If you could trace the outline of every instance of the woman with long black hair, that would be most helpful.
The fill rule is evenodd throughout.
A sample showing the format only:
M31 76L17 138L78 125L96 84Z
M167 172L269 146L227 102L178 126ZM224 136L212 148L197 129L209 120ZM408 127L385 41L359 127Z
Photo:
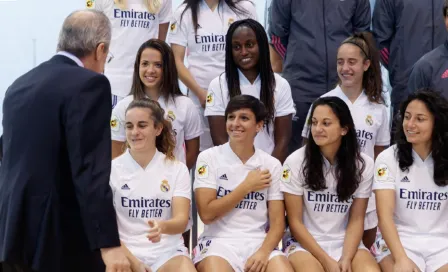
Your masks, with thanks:
M375 243L374 252L383 272L397 271L408 272L431 271L444 272L448 271L448 136L448 101L441 94L430 89L423 89L409 96L400 107L400 125L397 125L396 144L380 154L375 163L375 174L373 188L375 195L381 234Z
M354 124L349 108L343 100L337 97L324 97L315 101L311 109L311 117L308 121L311 127L308 144L290 155L284 163L281 189L284 193L286 208L290 231L292 236L287 242L286 252L291 263L296 271L336 271L340 272L355 271L380 271L373 257L361 241L363 234L363 226L368 200L370 196L373 177L373 159L360 151Z
M272 71L269 55L269 46L267 37L263 26L255 20L247 19L235 22L230 28L226 36L226 47L225 72L211 82L208 93L205 114L209 120L212 138L215 145L220 145L227 142L228 138L225 129L225 121L224 114L228 101L237 95L244 94L253 96L260 100L266 106L267 114L263 130L257 136L255 140L255 146L270 154L282 162L287 158L287 146L290 141L292 116L295 112L290 87L287 81Z
M229 27L232 23L245 18L257 18L255 7L255 1L245 0L184 0L182 5L175 12L168 33L168 40L174 52L179 78L188 89L188 95L200 110L202 116L207 94L207 89L212 79L221 74L224 70L225 35ZM203 117L202 121L203 123L204 134L200 136L200 150L202 151L213 146L211 138L207 119ZM183 61L187 57L188 65L188 69Z

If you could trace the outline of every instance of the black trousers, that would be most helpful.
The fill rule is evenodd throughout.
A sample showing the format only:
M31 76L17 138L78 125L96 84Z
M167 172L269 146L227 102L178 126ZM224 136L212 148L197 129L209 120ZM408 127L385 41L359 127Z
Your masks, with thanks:
M25 266L17 264L5 263L5 262L0 264L0 272L33 272L33 270Z

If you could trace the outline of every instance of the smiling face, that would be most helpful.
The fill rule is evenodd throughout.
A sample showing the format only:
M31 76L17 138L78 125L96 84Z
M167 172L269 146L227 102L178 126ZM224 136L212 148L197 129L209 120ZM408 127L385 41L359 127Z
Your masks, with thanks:
M142 108L132 108L127 111L125 119L126 121L126 135L127 141L132 151L143 151L147 150L152 147L155 147L156 141L156 137L159 136L162 130L162 125L156 126L151 116L152 113L150 109Z
M367 71L370 65L370 60L365 60L361 50L358 46L348 43L346 43L341 45L338 51L337 58L337 70L342 86L350 87L355 86L362 86L362 83L364 72Z
M229 136L229 140L233 142L241 142L246 143L250 141L253 141L258 132L262 129L263 125L263 120L257 123L255 114L249 109L240 109L235 111L228 114L226 121L226 129Z
M140 58L139 75L141 81L145 87L145 92L151 92L155 91L158 92L162 83L163 75L163 64L162 57L161 53L157 50L152 48L147 48L143 50Z
M347 128L340 126L339 118L334 114L333 110L329 106L325 105L319 105L314 110L312 118L311 131L313 139L318 146L322 148L323 147L341 143L342 138L347 132Z
M417 100L412 100L408 105L404 114L403 127L406 138L408 142L414 145L417 144L425 144L431 142L434 125L434 118L433 114L429 111L424 102Z
M259 49L255 32L251 28L244 26L242 26L237 28L233 34L232 39L232 51L233 59L236 65L243 71L256 71L259 60Z

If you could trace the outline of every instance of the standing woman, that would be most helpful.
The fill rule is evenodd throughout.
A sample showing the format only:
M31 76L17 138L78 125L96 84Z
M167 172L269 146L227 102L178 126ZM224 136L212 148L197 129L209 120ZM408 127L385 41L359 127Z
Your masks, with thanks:
M152 39L142 44L138 50L134 66L133 82L130 95L119 102L112 112L111 124L112 144L112 154L114 158L123 153L125 146L126 137L125 132L125 113L126 109L132 100L146 97L159 102L161 106L165 111L167 119L171 120L176 141L175 151L174 152L176 159L186 164L189 169L195 164L199 151L199 137L202 133L201 123L199 113L190 98L183 95L179 89L177 73L173 54L171 48L163 41L156 39Z
M448 133L448 101L439 93L431 89L423 89L409 96L400 107L401 117L401 126L397 125L398 130L396 137L397 144L389 148L380 154L375 163L375 175L373 187L376 198L381 236L375 243L377 249L375 253L383 272L401 271L406 272L432 271L441 272L448 272Z
M215 145L224 144L228 139L225 122L224 112L229 100L237 95L246 94L261 100L267 109L267 117L265 121L265 126L255 138L255 146L283 162L287 156L287 148L291 135L291 127L292 117L295 112L289 84L286 80L272 71L269 55L269 46L267 36L261 24L251 19L247 19L236 22L230 27L226 37L226 59L225 72L213 80L209 86L205 114L209 120L212 138Z
M187 167L182 163L176 160L174 156L174 140L171 129L171 123L164 118L164 111L157 102L149 99L133 100L126 111L126 138L129 148L125 153L112 161L112 169L110 183L113 193L121 245L127 252L128 257L131 261L132 271L148 271L171 272L178 271L181 266L183 271L190 272L196 271L189 257L188 250L183 244L181 235L188 224L191 195L191 189L189 173Z
M92 8L104 12L111 22L113 30L110 51L114 59L111 63L106 63L105 74L110 81L112 92L112 108L119 101L129 94L132 83L133 64L138 47L147 40L154 38L165 40L166 38L168 27L172 14L172 0L87 0L86 4L87 8Z
M204 133L200 139L200 150L202 151L213 146L209 129L208 121L203 115L203 108L205 104L207 94L207 90L212 79L216 77L224 71L226 41L225 36L229 27L234 22L246 18L257 18L254 2L248 0L184 0L183 4L174 12L174 17L171 23L168 35L168 40L174 52L176 60L176 64L180 79L188 89L188 95L201 111ZM186 67L184 62L185 56L187 56L188 68Z
M339 78L339 82L337 87L320 97L336 96L340 98L346 103L350 110L355 125L356 133L361 152L363 152L374 159L390 144L390 130L388 112L383 95L382 77L379 59L379 54L372 36L369 32L361 32L353 35L343 41L337 52L337 71ZM375 199L373 194L369 200L364 226L365 232L364 231L363 241L367 248L371 247L375 240L377 229L378 220L376 212ZM306 122L302 132L302 138L307 139L310 127Z
M280 190L281 164L278 160L254 146L254 139L263 127L266 116L265 106L257 99L249 95L241 95L233 98L227 106L225 114L226 127L230 142L206 150L199 155L194 184L196 201L200 217L206 226L198 242L198 246L193 250L194 256L193 260L199 272L221 272L234 271L275 272L280 271L289 272L293 271L284 255L277 247L283 235L285 226L283 196Z
M284 194L288 221L292 237L288 240L286 251L295 271L320 272L328 271L347 272L381 271L367 248L362 244L363 226L368 200L371 194L374 160L360 151L353 120L348 107L344 101L337 97L324 97L315 101L311 109L311 117L308 122L311 126L308 144L290 155L286 160L284 164L281 187Z

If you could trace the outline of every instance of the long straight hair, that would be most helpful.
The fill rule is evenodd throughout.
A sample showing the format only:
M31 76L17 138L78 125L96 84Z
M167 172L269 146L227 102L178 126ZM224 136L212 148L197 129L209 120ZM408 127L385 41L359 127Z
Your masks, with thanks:
M190 8L192 16L192 21L194 28L196 34L198 27L199 9L200 5L203 0L184 0L182 4L186 4L186 6L184 10L181 14L180 21L182 21L182 19L186 11ZM220 4L224 1L235 14L240 15L248 15L249 13L248 11L242 8L238 7L237 3L244 1L249 1L249 0L219 0ZM219 9L221 5L219 5L218 6L218 12L220 12Z
M346 201L351 197L359 186L362 178L362 174L365 168L365 162L361 155L357 139L354 122L347 104L341 99L337 97L322 97L315 101L312 106L310 116L312 117L316 108L320 106L327 106L331 108L333 112L338 118L341 127L346 127L347 131L346 135L342 136L341 144L336 154L336 163L335 176L337 183L336 191L340 201ZM327 189L325 177L323 170L323 157L321 153L320 148L315 142L310 129L308 137L309 141L305 148L305 158L303 164L302 173L304 177L307 187L314 191L319 191ZM308 125L312 125L312 118L309 118Z
M131 90L129 95L133 95L134 99L141 99L146 97L145 89L144 85L139 76L141 56L144 50L150 48L159 51L162 56L162 75L161 95L165 100L166 104L170 98L175 103L175 97L184 95L183 94L180 89L178 81L178 75L177 70L175 64L174 55L170 46L165 42L161 40L157 39L150 39L141 45L137 52L137 53L134 65L134 70Z
M266 126L269 130L269 124L274 122L275 110L275 103L274 98L276 83L269 56L269 47L267 35L262 25L253 19L244 19L246 20L235 21L230 27L226 35L225 64L225 71L227 84L229 92L229 97L232 98L238 95L241 95L240 83L238 71L238 67L234 60L232 50L232 38L235 31L240 27L247 27L253 30L256 36L259 52L259 60L257 67L260 77L261 82L260 99L266 107L267 113L267 117L265 121Z
M148 11L153 14L157 14L160 10L162 5L163 0L141 0L145 6ZM114 0L115 5L117 5L120 9L125 10L128 8L128 0ZM167 1L172 1L170 0L164 0Z

